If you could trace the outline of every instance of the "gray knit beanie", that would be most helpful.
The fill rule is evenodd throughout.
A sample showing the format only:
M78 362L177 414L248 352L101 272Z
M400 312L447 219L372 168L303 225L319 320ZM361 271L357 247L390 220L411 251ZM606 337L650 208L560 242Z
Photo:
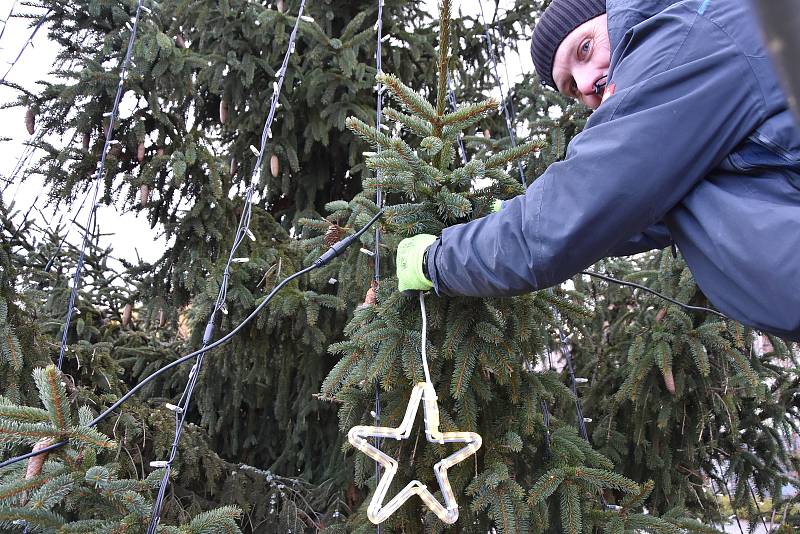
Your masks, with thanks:
M606 12L606 0L553 0L545 10L534 30L532 40L531 53L535 69L544 84L556 88L552 74L554 58L557 50L562 41L576 28L582 24Z

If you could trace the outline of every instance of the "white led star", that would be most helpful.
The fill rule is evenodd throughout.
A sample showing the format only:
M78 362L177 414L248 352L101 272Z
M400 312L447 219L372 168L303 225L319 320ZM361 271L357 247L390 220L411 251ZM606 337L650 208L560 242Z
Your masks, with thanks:
M391 516L401 505L413 495L419 495L425 504L445 523L451 524L458 520L458 507L447 474L449 468L472 455L481 447L482 439L479 434L472 432L447 432L443 433L439 431L439 413L436 394L431 382L420 382L413 388L404 418L398 428L367 426L355 426L348 433L348 440L355 447L382 465L385 471L378 483L367 512L369 520L375 524L381 523ZM444 507L423 484L416 479L410 482L384 506L383 502L398 468L398 461L392 458L372 445L366 438L393 438L398 440L409 438L421 399L423 400L424 411L425 433L428 441L434 443L466 443L464 447L436 463L433 468L444 499Z

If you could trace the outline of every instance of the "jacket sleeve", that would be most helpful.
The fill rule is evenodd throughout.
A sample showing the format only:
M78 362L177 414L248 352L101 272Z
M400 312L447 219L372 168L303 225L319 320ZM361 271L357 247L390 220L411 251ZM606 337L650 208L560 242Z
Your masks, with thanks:
M608 250L605 256L626 256L640 253L655 249L662 249L672 244L672 238L668 229L665 223L661 222L653 225L641 232L614 246Z
M584 131L572 140L565 160L552 164L523 194L505 203L502 211L473 221L447 228L429 250L428 273L438 294L476 296L511 296L558 284L623 246L626 240L663 219L699 181L705 178L763 119L764 100L747 59L726 34L711 21L692 12L662 15L649 38L631 30L617 48L627 50L610 75L618 90L593 113Z

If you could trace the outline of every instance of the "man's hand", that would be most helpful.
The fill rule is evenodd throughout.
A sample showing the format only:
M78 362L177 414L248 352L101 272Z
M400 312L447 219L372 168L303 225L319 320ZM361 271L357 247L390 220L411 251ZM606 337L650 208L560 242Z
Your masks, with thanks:
M396 261L397 267L398 289L402 292L412 290L430 290L433 286L432 282L427 278L427 274L423 270L423 258L428 247L437 239L435 235L421 234L416 236L402 240L398 247Z

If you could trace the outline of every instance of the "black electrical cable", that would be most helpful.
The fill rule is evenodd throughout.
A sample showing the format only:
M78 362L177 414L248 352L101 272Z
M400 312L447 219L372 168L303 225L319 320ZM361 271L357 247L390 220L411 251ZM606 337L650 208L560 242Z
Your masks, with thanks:
M246 318L227 334L218 340L178 359L154 372L91 421L88 426L93 427L106 418L116 409L147 384L165 372L187 361L224 344L231 339L263 309L282 288L295 279L325 265L341 254L351 245L385 213L385 207L376 213L360 230L336 243L316 260L313 264L293 274L282 281L268 294L264 301L255 308ZM9 459L0 463L0 469L31 457L51 451L67 444L69 440L64 440L45 448Z
M730 318L718 311L706 307L689 305L678 301L643 285L614 278L610 276L590 271L580 271L583 274L616 284L643 290L671 303L681 307L690 311L709 313L716 315L725 320L730 320Z

